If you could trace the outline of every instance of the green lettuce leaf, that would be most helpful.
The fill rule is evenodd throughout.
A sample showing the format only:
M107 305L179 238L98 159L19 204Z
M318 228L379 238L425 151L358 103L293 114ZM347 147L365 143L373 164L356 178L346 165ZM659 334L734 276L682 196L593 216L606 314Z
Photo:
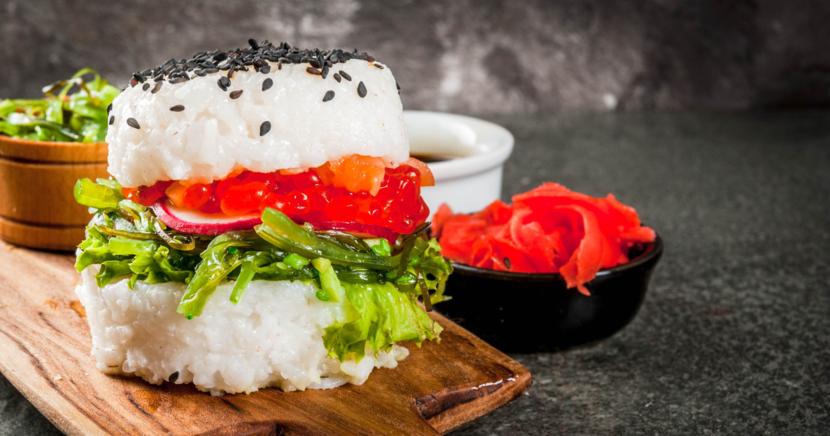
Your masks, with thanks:
M121 192L102 184L96 183L87 178L79 179L74 188L74 195L76 202L82 205L102 210L114 210L118 207L118 203L123 199Z
M340 283L350 304L358 316L346 322L338 322L326 328L323 340L329 356L343 361L350 356L359 362L364 356L367 342L374 352L389 350L394 343L401 341L413 342L420 345L424 340L437 339L442 328L428 316L418 304L414 295L399 291L391 282L371 284Z

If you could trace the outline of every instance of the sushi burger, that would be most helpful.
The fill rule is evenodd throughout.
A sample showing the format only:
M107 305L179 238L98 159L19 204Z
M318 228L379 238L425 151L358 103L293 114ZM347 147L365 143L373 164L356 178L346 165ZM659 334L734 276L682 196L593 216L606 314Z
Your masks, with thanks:
M151 383L190 383L213 394L249 392L272 385L288 391L363 383L374 368L394 368L409 352L397 343L437 340L442 328L424 312L443 299L443 288L452 267L440 254L438 244L423 233L430 212L420 195L421 187L434 184L428 166L410 157L398 86L390 69L366 53L316 49L302 50L289 45L249 40L250 48L205 52L136 73L108 110L109 179L77 181L74 197L94 214L77 254L76 266L83 278L76 291L87 312L97 366L106 373L136 375Z

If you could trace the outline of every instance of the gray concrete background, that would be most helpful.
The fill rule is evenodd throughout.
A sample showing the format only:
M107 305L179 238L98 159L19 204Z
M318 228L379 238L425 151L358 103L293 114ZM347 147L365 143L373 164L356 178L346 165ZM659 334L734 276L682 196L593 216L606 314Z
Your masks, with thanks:
M830 25L830 2L818 0L678 0L451 1L316 0L298 1L218 0L194 1L148 0L3 0L0 4L0 97L38 97L40 86L68 76L83 66L93 66L122 87L132 72L208 49L242 47L249 37L289 42L300 47L355 48L371 53L390 65L403 88L403 101L406 108L462 112L524 112L568 110L713 109L779 108L830 105Z
M524 435L827 435L830 429L830 188L830 111L814 112L792 111L748 114L632 113L545 115L503 115L487 117L515 133L518 147L505 166L503 199L553 179L574 190L596 196L613 192L619 200L635 207L643 220L660 233L665 242L665 253L656 270L640 313L624 330L599 344L560 353L511 354L531 371L535 381L528 394L457 431L457 436ZM52 436L60 433L0 375L0 436Z

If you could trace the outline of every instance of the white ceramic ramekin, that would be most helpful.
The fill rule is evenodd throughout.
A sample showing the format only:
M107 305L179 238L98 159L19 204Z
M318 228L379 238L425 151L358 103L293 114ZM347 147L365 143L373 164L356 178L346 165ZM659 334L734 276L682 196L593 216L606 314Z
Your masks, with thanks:
M504 128L492 123L467 116L423 111L404 111L404 119L407 125L410 142L410 153L414 155L423 154L459 156L451 160L428 164L435 177L436 186L422 188L422 194L433 215L441 203L448 203L455 212L477 212L501 196L503 166L513 149L514 139L511 133Z

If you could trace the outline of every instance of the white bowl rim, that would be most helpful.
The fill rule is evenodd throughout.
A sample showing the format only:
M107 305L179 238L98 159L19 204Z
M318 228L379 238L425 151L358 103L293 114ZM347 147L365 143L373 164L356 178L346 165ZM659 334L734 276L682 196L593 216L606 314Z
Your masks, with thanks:
M435 118L449 120L463 125L473 130L476 135L476 145L487 145L488 151L470 156L428 164L436 181L452 180L483 172L502 165L508 158L513 150L514 142L514 137L508 130L501 126L490 122L468 116L438 112L406 110L405 115L427 118Z

